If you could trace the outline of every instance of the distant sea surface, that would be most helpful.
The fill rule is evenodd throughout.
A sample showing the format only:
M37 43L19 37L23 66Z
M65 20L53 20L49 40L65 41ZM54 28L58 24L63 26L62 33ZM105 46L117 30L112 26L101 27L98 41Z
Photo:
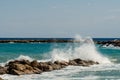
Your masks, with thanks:
M75 38L0 38L0 40L49 40L53 39L62 40L73 40ZM91 38L94 40L98 41L102 41L115 40L115 39L120 40L120 38Z
M0 40L48 40L52 39L65 40L70 40L75 38L0 38ZM106 40L113 40L117 39L120 40L120 38L93 38L93 40L103 40L101 41Z
M35 59L35 60L42 61L48 61L63 60L67 60L77 58L79 58L87 60L92 60L100 62L100 64L99 65L95 65L88 67L73 66L69 66L63 69L59 70L51 71L52 72L47 72L40 74L23 75L19 76L10 75L6 74L4 75L0 75L3 79L10 80L120 80L120 47L110 46L104 46L102 47L96 44L93 44L93 43L92 39L89 39L89 43L82 42L84 43L80 44L82 43L0 43L0 65L5 65L8 61L15 60L26 59L31 61ZM0 40L39 40L57 39L68 40L75 39L73 38L0 38ZM98 41L105 41L119 39L120 41L120 38L93 38L93 40ZM83 41L88 40L87 38L84 38Z

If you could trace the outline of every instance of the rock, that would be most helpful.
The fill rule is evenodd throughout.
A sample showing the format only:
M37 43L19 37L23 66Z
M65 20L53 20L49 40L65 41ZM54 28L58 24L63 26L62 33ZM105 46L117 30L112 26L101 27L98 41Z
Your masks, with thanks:
M26 64L30 65L31 64L30 61L26 60L13 60L15 61L11 61L6 65L5 66L13 65L14 64L18 64L16 63L21 64Z
M73 60L69 60L69 65L77 65L77 63Z
M37 60L35 60L31 62L31 66L34 67L38 67L39 66L39 62L38 64Z
M43 71L38 68L34 67L33 73L34 72L36 74L38 74L43 73L41 72Z
M53 63L60 65L68 66L69 64L69 62L63 61L56 61Z
M58 70L62 68L62 66L57 64L52 64L54 65L51 65L53 69L54 70Z
M32 74L39 74L43 72L55 70L60 70L58 69L65 68L65 67L70 65L77 66L88 66L96 64L100 64L97 62L96 62L89 60L82 60L78 58L77 59L69 60L69 62L63 61L55 61L53 64L51 61L45 62L38 62L35 60L31 62L27 60L22 60L18 61L20 60L11 61L4 67L0 67L0 74L7 74L5 73L16 75Z
M26 74L24 72L26 68L26 66L22 64L15 63L13 64L14 63L10 64L8 70L10 75L11 74L15 75L19 75Z
M10 74L17 75L21 75L26 74L22 71L19 71L14 69L10 69L12 70L8 73Z
M6 74L7 72L7 68L5 67L1 67L0 65L0 76L2 74Z
M100 63L96 62L90 60L86 61L88 60L84 61L86 64L91 65L98 64Z
M70 65L81 66L88 66L96 64L98 64L100 63L89 60L82 60L78 58L79 59L70 60L69 63Z
M62 65L67 66L69 65L69 62L63 61L59 63Z
M30 74L36 73L37 74L42 72L40 69L36 68L37 66L36 62L37 63L36 61L32 61L30 64L30 62L26 60L21 60L23 61L15 61L9 62L7 66L8 66L8 70L9 74L17 75ZM39 66L39 63L38 64Z
M91 64L86 63L83 59L82 61L79 61L78 65L81 66L87 66L87 67Z
M33 67L29 65L25 64L27 65L23 65L25 66L25 69L32 70L33 70Z
M120 47L120 40L111 40L109 41L97 41L97 44L99 44L103 46L106 45L107 46L112 45L116 47Z
M10 64L8 70L14 69L17 70L22 71L26 69L25 65L16 63L12 64Z
M55 61L54 64L59 64L59 61Z
M26 67L26 72L24 73L29 74L34 74L32 73L39 74L43 72L39 69L40 68L30 66L28 65L24 66Z
M67 66L69 66L69 62L63 61L56 61L54 62L55 68L53 65L54 69L58 69L65 68Z
M26 68L26 66L22 64L15 64L13 65L13 69L15 69L21 71L25 70Z
M34 74L34 70L30 70L26 69L26 71L25 69L23 74Z
M45 62L49 65L52 65L55 64L50 61L47 61L49 62Z
M31 62L28 60L22 60L21 59L20 64L24 64L31 65Z
M78 58L73 60L74 61L77 63L78 63L83 60L80 59Z
M53 70L52 66L47 64L46 62L40 62L38 68L43 71L49 71Z
M4 80L1 78L0 76L0 80Z

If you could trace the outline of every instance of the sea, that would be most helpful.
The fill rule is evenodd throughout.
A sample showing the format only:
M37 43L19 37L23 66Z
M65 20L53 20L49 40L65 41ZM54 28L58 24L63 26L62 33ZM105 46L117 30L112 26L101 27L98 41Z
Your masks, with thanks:
M62 39L69 39L80 40L80 43L73 42L73 43L51 43L27 43L0 43L0 65L3 66L9 62L10 61L15 60L19 60L23 59L32 61L35 60L39 61L40 62L49 61L53 61L53 62L57 60L62 61L68 61L72 59L79 58L83 59L84 60L91 60L96 61L100 63L99 65L93 65L88 67L76 66L67 66L67 67L60 70L56 70L48 72L44 72L40 74L36 74L22 75L19 76L6 74L0 76L2 78L5 80L120 80L120 47L116 47L111 45L109 46L102 46L94 43L94 41L106 41L120 39L120 38L94 38L77 36L74 38L59 38ZM48 38L12 38L14 40L18 39L19 40L26 39L31 40L37 40L42 39L44 40ZM0 40L11 40L11 38L4 38L0 38Z

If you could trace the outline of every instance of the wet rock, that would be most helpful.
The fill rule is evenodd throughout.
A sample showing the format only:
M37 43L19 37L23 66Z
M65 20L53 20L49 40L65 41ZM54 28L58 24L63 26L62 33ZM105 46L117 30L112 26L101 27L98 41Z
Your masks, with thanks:
M37 60L35 60L31 62L31 66L34 67L38 67L39 66L39 62L38 64Z
M107 46L112 45L116 47L120 47L120 40L112 40L108 41L97 41L97 44L100 44L101 46L105 46L103 45Z
M53 67L55 68L53 69L59 70L57 69L66 68L64 67L69 66L69 62L63 61L55 61Z
M28 60L13 60L15 61L11 61L7 64L5 65L7 66L15 64L23 64L24 65L25 64L30 65L32 63Z
M73 60L74 61L78 64L81 60L82 62L82 60L78 58Z
M30 65L32 63L28 60L22 60L21 59L20 64L25 64Z
M13 69L11 69L9 73L10 74L17 75L21 75L26 74L22 71L20 71Z
M64 67L62 65L54 64L52 65L51 65L53 69L54 70L58 70Z
M91 65L92 64L90 64L83 60L84 61L81 61L77 64L80 66L86 66L87 67Z
M11 67L14 69L21 71L25 70L26 68L26 66L22 64L13 64Z
M69 60L69 65L77 65L77 63L73 60Z
M7 72L7 68L5 67L1 67L0 65L0 76L2 74L6 74Z
M52 65L55 64L50 61L47 61L49 62L45 62L49 65Z
M38 74L43 73L41 72L43 71L38 68L34 67L33 73L34 72L36 74Z
M35 60L31 62L27 60L22 60L18 61L20 60L11 61L4 67L0 67L0 74L7 74L5 73L16 75L32 74L39 74L43 72L55 70L60 70L58 69L65 68L65 67L70 65L77 66L87 66L87 67L91 65L98 64L100 63L89 60L84 60L77 58L78 59L69 60L69 62L63 61L56 61L52 63L51 61L45 62L38 62Z
M49 71L53 70L52 66L47 64L46 62L40 62L38 68L43 71Z
M1 78L0 76L0 80L4 80Z
M8 70L7 68L9 74L17 75L30 74L36 73L37 74L42 72L40 69L36 68L36 61L34 61L30 63L30 62L25 60L19 61L16 60L16 61L9 62L7 66L8 66Z
M73 65L82 66L87 66L87 67L91 65L98 64L100 63L89 60L82 60L78 58L78 59L71 60L70 59L69 64Z
M69 62L63 61L56 61L53 63L60 65L68 66L69 64Z
M84 62L89 65L99 64L100 63L93 61L89 60L87 60L85 61Z

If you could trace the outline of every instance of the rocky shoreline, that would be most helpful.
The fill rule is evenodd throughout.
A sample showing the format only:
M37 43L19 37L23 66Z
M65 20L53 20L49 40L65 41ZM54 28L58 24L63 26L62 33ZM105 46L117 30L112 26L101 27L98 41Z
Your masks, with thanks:
M48 39L44 40L0 40L0 43L66 43L66 42L68 43L81 42L73 39L69 40L65 39L67 40L57 39ZM106 45L107 46L111 45L115 46L120 47L120 40L111 40L109 41L93 41L97 44L100 44L101 46Z
M95 43L102 45L100 46L105 46L103 45L108 46L112 45L116 47L120 47L120 40L112 40L110 41L98 41Z
M75 40L64 40L60 39L62 40L54 39L50 39L46 40L0 40L0 43L45 43L58 42L56 43L60 42L62 43L65 42L74 42L74 41ZM75 41L76 42L77 42L79 41Z
M34 60L31 62L27 60L17 60L11 61L4 66L5 67L0 66L0 75L6 74L17 75L33 74L39 74L43 72L46 72L54 70L58 70L66 67L71 65L74 66L80 66L89 67L90 65L99 64L99 63L94 61L88 60L82 60L78 58L78 59L69 60L69 62L64 61L60 61L50 62L52 61L44 62L38 62L35 60Z

